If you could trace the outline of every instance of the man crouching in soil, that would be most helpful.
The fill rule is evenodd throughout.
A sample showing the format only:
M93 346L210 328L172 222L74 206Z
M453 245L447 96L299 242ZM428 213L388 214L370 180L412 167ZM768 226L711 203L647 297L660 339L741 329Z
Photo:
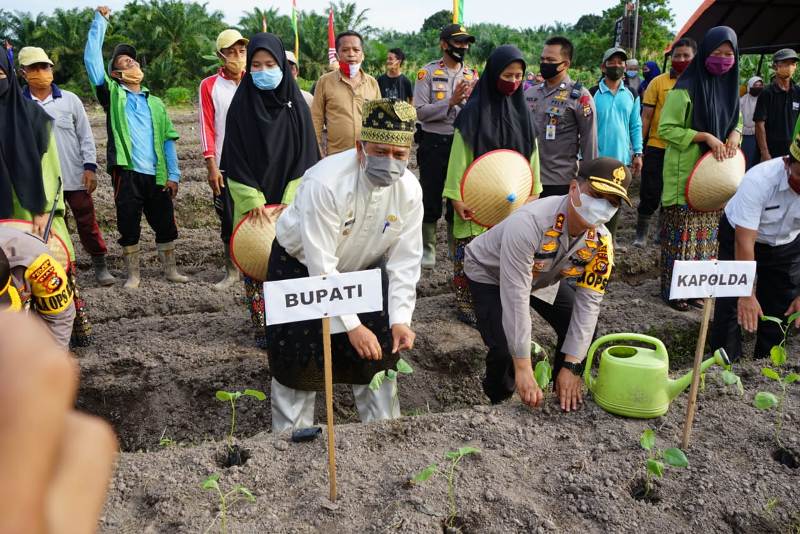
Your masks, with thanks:
M516 389L525 405L538 406L544 395L534 379L531 361L531 307L556 330L560 350L554 361L555 390L564 411L576 410L582 402L582 363L593 337L602 300L614 261L612 238L604 224L614 216L623 201L631 205L626 191L632 177L624 164L612 158L599 158L581 164L577 179L571 181L568 195L540 199L524 205L502 222L471 242L466 248L464 266L473 297L478 328L488 349L483 389L493 404L507 400ZM578 280L574 286L563 279Z

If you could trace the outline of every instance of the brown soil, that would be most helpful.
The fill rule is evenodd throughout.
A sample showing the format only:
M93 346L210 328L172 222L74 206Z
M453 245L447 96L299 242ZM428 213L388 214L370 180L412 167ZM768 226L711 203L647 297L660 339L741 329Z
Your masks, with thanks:
M637 443L644 428L656 428L660 448L679 444L687 395L679 396L666 416L646 422L608 415L589 399L578 413L564 414L550 401L544 410L528 410L515 399L491 408L481 390L484 350L479 333L457 321L449 282L452 267L445 254L445 227L440 227L439 266L420 281L414 323L418 346L406 355L415 372L400 379L401 420L361 426L348 387L336 387L335 402L339 501L327 503L326 438L295 445L285 436L271 436L269 403L243 397L237 404L237 442L252 454L244 465L222 469L230 407L214 398L215 390L261 389L269 394L270 375L265 353L255 347L241 287L222 292L211 287L222 275L222 246L198 147L194 113L172 113L182 138L178 145L183 175L177 206L179 266L193 280L184 286L161 280L152 232L143 224L143 281L140 291L94 287L89 258L78 245L79 284L89 305L96 338L95 346L77 352L82 369L78 406L109 419L119 434L122 451L101 522L102 532L202 532L219 512L214 494L201 488L203 479L220 472L223 490L242 483L256 495L256 503L239 502L229 511L230 532L442 532L442 521L448 514L446 479L438 474L422 485L408 485L408 478L434 461L444 467L444 452L470 443L483 452L461 460L455 482L461 532L795 532L800 526L800 471L773 461L772 426L775 414L758 412L751 404L756 390L777 390L760 372L761 361L736 365L746 387L743 398L724 389L716 370L709 373L696 416L687 469L669 469L655 487L658 502L640 501L631 495L643 475L645 455ZM626 207L620 224L617 263L598 324L598 334L627 331L654 334L668 345L673 371L690 367L700 319L700 312L677 313L658 299L658 256L656 247L641 250L630 247L636 211ZM123 276L109 176L103 174L94 200L109 246L111 272ZM783 432L784 446L796 456L800 446L800 388L794 386L788 395ZM535 338L551 352L556 336L543 320L534 317ZM100 114L92 115L101 161L105 151L105 132ZM325 422L321 394L316 405L318 421ZM798 344L790 342L790 354L798 354ZM159 445L162 436L175 444Z

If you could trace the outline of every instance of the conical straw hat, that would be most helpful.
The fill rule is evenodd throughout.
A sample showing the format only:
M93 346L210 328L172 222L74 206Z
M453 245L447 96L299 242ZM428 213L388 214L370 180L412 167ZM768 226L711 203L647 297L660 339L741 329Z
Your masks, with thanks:
M230 241L230 255L234 263L241 272L253 279L262 282L266 280L267 269L272 245L276 235L276 225L277 217L270 217L270 223L262 225L253 221L251 215L247 214L234 229ZM279 205L266 206L272 211L284 207Z
M502 221L516 209L524 204L531 193L533 180L529 161L519 153L513 150L501 149L489 152L476 159L465 172L461 184L462 199L473 213L473 221L482 226L491 227Z
M708 152L699 159L694 169L687 179L685 194L689 207L696 211L707 212L720 210L735 193L746 171L746 161L743 152L739 149L734 157L718 161L714 158L712 153Z
M70 258L68 249L63 239L59 236L54 228L51 228L49 240L46 245L51 256L67 271L70 269ZM0 226L7 228L12 228L26 233L42 241L40 237L33 233L33 222L19 219L4 219L0 221Z

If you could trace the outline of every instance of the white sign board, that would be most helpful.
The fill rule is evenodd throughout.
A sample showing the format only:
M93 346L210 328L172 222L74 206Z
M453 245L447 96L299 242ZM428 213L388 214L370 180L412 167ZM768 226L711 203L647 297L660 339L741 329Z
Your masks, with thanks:
M352 314L379 311L383 309L381 269L373 269L364 271L283 280L264 283L265 319L267 325L279 324Z
M756 270L756 261L674 261L670 292L670 299L709 298L751 296Z

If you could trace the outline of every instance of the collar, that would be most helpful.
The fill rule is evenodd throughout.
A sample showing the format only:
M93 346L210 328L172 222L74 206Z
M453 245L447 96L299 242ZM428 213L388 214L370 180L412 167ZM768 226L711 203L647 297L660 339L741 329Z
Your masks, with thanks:
M55 83L51 83L51 93L49 96L55 99L62 97L62 92L58 86ZM28 85L25 85L23 89L23 96L29 99L33 100L33 96Z
M226 74L224 67L220 67L217 72L218 76L219 76L224 79L233 81L233 79Z
M543 93L547 95L551 94L553 92L566 89L568 85L572 83L572 82L568 75L562 82L553 88L549 88L546 81L542 82L539 86Z
M612 90L605 84L605 76L603 76L598 85L600 93L611 92ZM632 94L630 90L625 84L624 82L621 82L619 88L617 89L617 93L624 92L626 91Z

